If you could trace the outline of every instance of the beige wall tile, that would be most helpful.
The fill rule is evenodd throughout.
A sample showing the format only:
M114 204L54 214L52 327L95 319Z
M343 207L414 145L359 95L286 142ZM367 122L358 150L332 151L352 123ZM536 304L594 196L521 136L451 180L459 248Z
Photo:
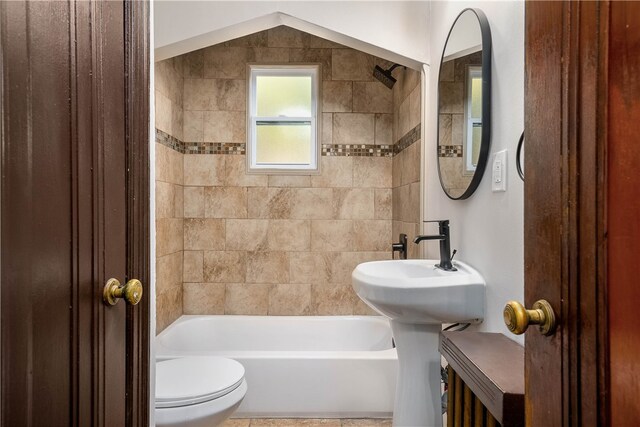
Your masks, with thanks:
M225 170L225 155L205 154L190 154L184 156L184 184L188 186L218 186L224 184Z
M340 219L374 219L375 214L374 189L348 188L335 188L333 193L334 213L335 218Z
M380 113L393 113L392 96L392 91L378 81L370 82L363 82L355 81L353 84L353 112Z
M257 187L253 188L248 188L248 218L262 218L285 219L291 217L291 210L293 189L283 188L274 188Z
M285 64L289 62L289 48L272 48L256 47L247 49L247 63L266 63Z
M255 47L267 47L267 31L265 30L242 37L231 40L224 43L225 46Z
M197 111L217 109L216 100L216 93L215 80L211 79L185 79L184 84L184 101L183 106L184 110L193 111Z
M297 48L308 47L310 44L311 36L307 33L283 25L272 28L267 31L268 35L268 47Z
M271 289L269 299L269 306L268 315L304 315L309 314L311 301L311 285L307 284L276 284Z
M268 175L268 183L269 187L310 187L310 175Z
M351 220L314 220L311 224L311 249L314 251L350 251L353 246L353 225Z
M200 218L204 217L204 187L194 187L188 186L184 188L184 218Z
M401 152L398 157L403 157L403 167L401 173L401 185L404 185L420 181L421 159L420 155L421 145L420 141L417 141Z
M328 49L339 48L346 48L345 46L335 42L325 39L318 37L312 35L311 38L310 43L310 47L313 48L324 48Z
M246 267L246 253L241 251L204 251L204 280L208 282L227 283L242 283L245 281Z
M374 214L375 219L381 219L392 220L392 189L375 189L374 198L375 201Z
M375 116L371 114L334 113L333 118L333 144L374 144L375 140Z
M332 80L345 80L368 81L374 80L372 76L374 64L372 56L362 52L346 48L348 49L332 49Z
M252 251L265 250L267 247L268 220L262 219L226 219L226 250L241 250Z
M156 332L159 333L182 315L182 288L175 288L156 296Z
M361 220L353 222L354 238L354 250L361 251L380 251L391 250L391 245L392 241L391 234L392 231L391 222L387 220Z
M306 251L310 249L310 238L311 234L310 227L310 221L306 220L269 220L268 230L267 245L268 250L279 251Z
M156 263L156 294L159 295L171 289L181 288L182 282L182 274L183 270L182 265L182 252L178 251L164 256L158 257Z
M180 140L184 140L183 129L183 112L182 105L173 103L171 111L171 130L169 133L176 138Z
M410 116L410 99L405 99L400 106L399 113L399 121L398 125L399 127L397 135L398 140L408 133L411 129Z
M172 104L168 97L160 92L161 91L155 90L155 127L169 134L172 134Z
M246 71L246 62L247 50L242 47L234 47L217 45L204 49L204 78L235 79L244 79Z
M263 186L267 185L268 176L263 174L246 174L246 155L228 155L225 159L225 178L224 185L229 186L252 187Z
M165 218L172 218L176 217L175 212L175 199L176 187L180 187L170 183L159 181L156 185L155 195L156 199L156 219Z
M183 66L183 74L185 79L192 78L204 78L204 49L199 49L201 50L194 51L184 55Z
M204 115L204 138L205 142L221 142L246 143L246 115L244 111L206 111Z
M155 143L156 153L156 162L155 166L156 170L156 181L160 181L183 185L183 159L184 155L173 150L159 143Z
M353 107L353 98L352 87L354 83L350 81L325 81L323 84L323 112L351 112Z
M333 271L333 266L339 253L335 252L290 252L290 283L330 283Z
M174 197L174 213L175 217L180 218L184 218L184 187L181 185L175 185L174 188L175 192Z
M403 149L403 151L394 156L392 162L392 189L402 185L402 176L404 165L404 160L406 156Z
M388 157L354 157L354 165L353 174L354 186L359 187L384 188L391 188L392 182L392 159Z
M219 283L184 283L183 290L184 294L183 299L183 308L184 314L191 315L219 315L224 314L225 308L225 294L226 288L225 284Z
M375 114L375 145L391 145L394 143L393 138L393 114Z
M156 253L159 257L179 251L183 250L183 219L171 218L161 218L156 220Z
M292 189L291 197L290 218L295 219L328 219L333 218L333 191L329 188L300 188L298 189Z
M247 218L247 189L243 187L206 187L204 190L205 217L210 218Z
M322 144L333 144L333 113L323 113L322 118L323 118L322 123L322 136L321 140Z
M225 314L244 315L268 315L269 296L272 286L271 284L258 284L243 283L239 284L226 284L225 309Z
M224 249L225 239L225 221L220 219L184 219L184 248L187 250L220 250Z
M415 182L410 184L409 185L409 210L408 221L416 223L420 220L420 182Z
M183 282L201 282L204 280L204 276L203 251L184 251L183 260Z
M438 125L438 145L451 145L452 141L452 114L439 114Z
M215 82L215 104L217 109L227 111L237 111L246 112L246 81L243 79L236 79L232 80L226 79L217 79Z
M317 63L321 64L322 79L325 81L331 80L332 76L332 50L328 49L293 48L289 50L289 63Z
M410 100L410 108L409 106L410 114L410 128L412 129L422 121L421 108L421 85L417 85L411 93L409 100Z
M321 156L321 175L311 176L311 186L316 187L351 187L353 184L353 158L344 156Z
M350 284L319 284L317 285L312 285L311 289L312 297L311 296L312 304L311 313L318 315L349 315L353 313L353 309L358 299Z
M247 255L247 262L246 283L289 283L289 258L288 253L271 251L269 252L249 252Z

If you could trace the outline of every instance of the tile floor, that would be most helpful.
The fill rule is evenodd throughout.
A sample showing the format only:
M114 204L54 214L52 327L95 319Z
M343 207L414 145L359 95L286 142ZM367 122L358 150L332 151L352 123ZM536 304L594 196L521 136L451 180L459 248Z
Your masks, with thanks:
M220 427L311 427L392 427L391 419L229 419Z

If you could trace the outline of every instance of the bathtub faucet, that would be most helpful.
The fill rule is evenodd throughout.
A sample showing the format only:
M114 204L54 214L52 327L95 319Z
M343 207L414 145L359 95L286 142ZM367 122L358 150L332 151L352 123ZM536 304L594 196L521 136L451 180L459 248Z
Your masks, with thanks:
M423 221L426 222L437 222L439 225L439 235L419 235L414 238L413 242L417 244L424 240L439 240L440 244L440 263L436 265L436 267L446 271L457 271L457 269L453 266L451 261L456 252L455 249L452 255L450 249L450 239L449 220L438 220L434 221Z

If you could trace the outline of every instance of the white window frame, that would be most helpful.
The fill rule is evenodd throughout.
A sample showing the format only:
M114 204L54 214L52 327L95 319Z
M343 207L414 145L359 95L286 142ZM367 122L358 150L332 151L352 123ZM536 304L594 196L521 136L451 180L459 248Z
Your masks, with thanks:
M472 105L472 80L476 77L482 77L482 68L480 65L476 66L467 66L466 79L466 94L467 94L465 102L466 138L464 146L465 168L466 174L473 174L477 168L473 163L473 128L475 124L482 124L482 117L471 117Z
M319 75L320 77L320 64L275 65L249 64L248 68L247 129L247 171L253 173L302 174L319 174L320 142L321 138L319 133L321 117ZM311 77L312 94L311 99L311 117L257 117L257 106L256 85L258 76L269 76L267 75L286 76L307 76ZM256 157L256 135L258 122L273 122L310 123L311 127L310 162L297 164L286 163L258 163Z

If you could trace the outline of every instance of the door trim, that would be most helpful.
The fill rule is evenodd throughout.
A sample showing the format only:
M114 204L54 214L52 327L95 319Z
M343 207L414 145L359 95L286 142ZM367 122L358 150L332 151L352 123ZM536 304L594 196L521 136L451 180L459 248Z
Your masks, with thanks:
M127 280L134 278L141 280L147 291L141 302L136 306L127 305L127 360L131 361L127 367L127 389L126 414L128 426L149 426L150 350L150 302L152 297L150 279L150 249L149 122L150 24L149 1L128 1L124 4L125 12L125 67L127 76L125 91L127 95L125 120L127 144L127 252Z

